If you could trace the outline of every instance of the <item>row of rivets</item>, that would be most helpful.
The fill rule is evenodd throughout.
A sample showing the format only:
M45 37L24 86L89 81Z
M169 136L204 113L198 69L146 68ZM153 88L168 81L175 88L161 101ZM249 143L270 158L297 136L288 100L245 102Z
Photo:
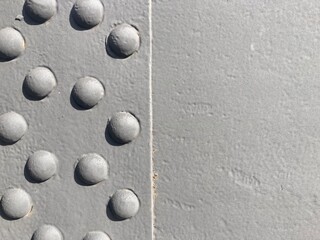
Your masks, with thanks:
M44 98L50 94L57 85L57 81L55 76L49 68L45 67L37 67L29 71L29 72L25 78L23 85L24 92L27 96L29 98L33 100L40 100ZM93 77L86 76L80 79L76 82L73 88L72 92L72 96L76 103L81 107L87 109L91 108L97 104L101 100L104 95L105 91L104 87L100 81Z
M52 225L44 225L42 226L36 230L32 237L32 240L63 240L63 236L60 230L56 227ZM84 240L111 240L109 236L105 233L100 231L90 231L92 232L88 232L83 239Z
M138 50L140 46L140 39L138 31L130 25L126 24L121 24L111 31L110 35L106 39L106 46L107 50L112 54L109 55L116 55L117 57L124 58L128 57ZM11 27L7 27L0 30L0 59L3 61L9 61L14 59L20 56L24 52L25 48L25 40L21 33L17 30Z
M108 178L108 171L109 169L108 164L104 158L98 154L94 153L90 153L84 155L80 157L76 165L75 170L78 177L85 183L89 185L93 185L98 183ZM38 182L42 182L46 181L52 177L57 173L58 165L58 160L56 156L52 153L43 150L39 150L32 154L28 159L26 165L26 169L27 173L34 181Z
M120 144L124 144L128 143L132 141L139 135L140 131L140 124L137 118L128 112L118 112L112 116L107 125L107 131L111 137L114 141ZM0 115L0 141L6 144L13 144L20 140L26 133L28 129L28 125L26 121L23 116L13 111Z
M103 157L95 153L90 153L82 156L78 161L75 170L76 174L80 177L83 182L89 185L96 184L108 178L108 165ZM38 182L42 182L46 181L56 174L58 166L58 160L56 156L48 151L41 150L32 154L29 158L26 165L26 171L34 181Z
M57 85L57 81L54 74L49 68L45 67L37 67L29 71L29 72L25 78L23 85L24 92L30 99L35 100L40 100L44 98L50 94ZM94 106L103 98L105 91L104 87L100 81L96 78L87 76L82 78L77 81L73 88L72 92L72 96L76 103L81 107L85 109L88 109Z
M29 71L29 72L25 78L23 85L24 92L27 97L33 100L40 100L44 98L50 94L57 85L57 81L52 71L46 67L37 67ZM72 96L76 103L81 107L85 109L91 108L94 106L103 98L105 91L104 87L100 81L96 78L87 76L80 79L76 82L73 88L72 92Z
M31 212L33 208L33 204L32 199L28 193L22 189L18 188L10 188L6 190L1 199L1 207L4 214L9 218L14 220L22 218L26 216ZM132 190L126 189L118 189L112 196L109 202L107 207L111 210L115 217L121 220L128 219L134 216L138 213L140 205L139 200L137 196ZM90 182L95 182L101 180L96 178L94 175L92 180L91 178L93 174L89 174L89 178Z

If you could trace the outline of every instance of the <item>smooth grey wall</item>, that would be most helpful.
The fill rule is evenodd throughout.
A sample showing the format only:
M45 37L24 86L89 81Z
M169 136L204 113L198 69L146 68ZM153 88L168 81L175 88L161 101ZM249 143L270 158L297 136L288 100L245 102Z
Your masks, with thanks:
M153 101L155 168L157 176L155 234L157 240L179 239L240 240L272 239L277 240L316 240L320 239L320 164L320 50L320 2L315 0L260 0L208 0L198 1L188 0L180 1L158 0L153 2Z

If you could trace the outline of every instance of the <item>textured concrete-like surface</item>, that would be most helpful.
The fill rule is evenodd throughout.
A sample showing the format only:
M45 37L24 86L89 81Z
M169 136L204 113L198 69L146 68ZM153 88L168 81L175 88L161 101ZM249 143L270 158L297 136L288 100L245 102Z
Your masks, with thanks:
M320 108L320 26L319 22L320 2L316 0L303 1L299 0L208 0L200 1L188 0L180 1L158 0L153 2L153 98L155 169L158 176L156 194L156 240L176 239L201 240L258 240L299 240L303 239L318 240L320 235L320 167Z
M5 216L4 211L0 211L0 239L11 239L30 240L35 233L33 240L52 239L82 239L90 232L104 232L112 239L151 239L151 207L149 89L149 2L144 0L130 1L101 1L104 6L104 16L99 24L89 29L81 29L72 17L72 9L76 1L66 0L57 1L57 11L55 11L55 1L41 1L31 0L27 1L33 10L33 15L23 0L0 0L0 29L12 27L22 34L25 41L23 51L18 40L18 51L7 50L8 45L0 39L0 52L3 48L15 60L1 59L0 66L0 115L13 111L22 116L27 123L28 128L22 133L5 129L14 140L23 135L16 143L5 143L0 146L0 197L10 188L18 188L29 194L32 200L32 211L19 220L10 220ZM141 40L141 45L138 51L126 59L119 59L108 55L105 43L111 31L122 22L137 27ZM112 141L106 133L107 123L114 114L123 111L131 112L138 118L141 128L139 135L132 142L120 146ZM140 200L139 212L132 218L117 222L107 209L110 198L118 189L132 189ZM94 185L82 184L75 171L79 158L88 153L93 153L103 157L108 165L108 176L103 175L104 180ZM71 94L75 83L85 76L94 77L102 83L105 93L96 105L88 110L81 109L75 102ZM28 73L38 67L45 67L51 70L56 80L56 84L50 93L52 80L48 85L40 78L32 82L32 89L44 99L30 98L23 84ZM29 173L26 163L32 154L41 150L54 154L59 161L53 175L49 162L45 163L37 159L33 163L37 165L29 167L34 170L33 175ZM94 178L89 163L89 169L84 169L89 181L100 181L102 178ZM47 174L41 174L37 171L45 173L46 169L51 171ZM38 5L45 2L45 9ZM40 181L33 180L38 177Z

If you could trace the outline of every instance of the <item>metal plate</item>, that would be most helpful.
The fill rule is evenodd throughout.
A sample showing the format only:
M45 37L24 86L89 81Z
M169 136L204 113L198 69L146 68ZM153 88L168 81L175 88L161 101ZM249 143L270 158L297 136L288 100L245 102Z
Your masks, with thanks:
M0 115L13 111L20 115L5 115L0 130L10 141L2 141L0 148L0 195L5 196L10 188L22 189L30 196L31 201L20 191L14 193L8 204L2 206L0 222L0 239L14 239L27 240L31 239L36 230L40 229L34 239L40 239L48 234L59 239L58 228L63 239L82 239L90 231L101 231L107 233L111 239L151 239L152 230L151 211L150 150L149 67L150 56L149 35L149 3L143 0L133 1L103 1L103 19L94 15L102 10L98 5L89 13L79 11L80 16L87 25L81 25L74 15L73 9L75 1L58 1L57 10L50 19L50 14L52 1L44 1L47 5L38 9L36 5L37 1L28 1L32 9L28 9L23 0L1 0L0 5L0 29L11 27L20 32L25 42L23 49L19 49L21 39L16 35L8 41L16 44L12 50L5 37L0 44L2 55L14 53L18 56L9 61L2 56L0 64L0 102ZM106 45L110 32L122 23L128 24L138 31L140 48L129 57L112 54ZM108 133L107 126L109 120L118 112L130 112L138 121L138 135L134 132L137 126L132 119L124 119L116 130L123 137L128 137L131 142L118 144ZM76 82L83 77L93 77L103 85L103 93L98 83L86 82L80 92L82 98L95 106L88 109L82 108L72 95L72 90ZM111 196L119 189L129 189L135 193L128 198L118 198L118 208L110 212L107 207ZM107 165L100 165L99 161L89 160L89 166L84 164L81 177L76 171L78 162L88 153L94 153L103 158ZM28 209L29 200L33 208L26 216L15 220L9 219L10 213L16 213ZM42 149L53 154L36 156L29 168L26 164L31 155ZM48 71L43 73L39 69L34 73L29 71L38 67L45 67ZM25 79L29 72L32 79L30 86L25 84ZM27 124L27 129L23 128L23 124L17 116L23 116ZM116 43L125 50L136 46ZM129 219L115 219L115 212L124 217ZM56 228L40 228L43 224L55 226ZM57 84L47 76L52 72ZM42 77L48 80L44 84ZM101 168L108 172L101 173ZM14 143L16 137L21 139ZM54 154L56 160L51 160Z

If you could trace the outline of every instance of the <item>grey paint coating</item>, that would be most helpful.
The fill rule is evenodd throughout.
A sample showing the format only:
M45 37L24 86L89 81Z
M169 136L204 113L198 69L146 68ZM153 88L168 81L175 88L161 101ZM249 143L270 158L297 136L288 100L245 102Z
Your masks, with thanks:
M278 0L210 0L198 1L188 0L180 1L158 0L153 2L153 86L154 154L156 187L155 232L157 240L179 239L198 240L258 240L299 240L303 239L318 240L320 233L319 209L320 189L319 167L320 153L320 94L319 1Z
M116 142L120 144L125 144L130 142L137 138L140 132L140 124L136 117L131 114L132 113L126 112L118 112L113 115L108 123L107 130L111 138Z
M124 23L115 27L110 33L110 34L106 40L106 45L107 49L111 49L109 50L118 57L120 58L124 58L128 57L134 53L139 50L140 44L140 39L138 30L129 24Z
M3 213L8 219L13 220L25 217L25 216L31 212L33 204L30 196L25 190L17 188L10 188L5 191L1 198L1 209Z
M27 172L34 181L43 182L49 179L54 176L57 172L58 166L58 160L56 156L52 153L43 150L39 150L32 154L28 159L28 160L26 164L26 170Z
M24 10L34 21L39 23L43 23L47 21L55 15L57 11L57 5L58 5L56 0L25 0Z
M267 239L317 240L320 233L319 212L320 187L319 182L319 81L319 1L299 1L207 0L200 2L188 0L183 2L162 0L153 2L153 60L152 64L153 84L154 151L155 239L244 239L248 240ZM8 63L1 63L1 73L7 87L0 90L1 112L15 111L21 113L30 124L30 129L23 139L14 145L1 147L1 193L9 185L21 185L31 194L37 204L30 216L17 221L0 220L0 234L6 239L29 237L45 219L63 230L66 239L81 239L87 232L97 228L110 234L112 239L151 239L149 163L149 104L148 100L149 54L149 3L142 1L113 2L105 6L106 18L99 26L87 31L80 31L69 18L74 1L62 1L57 16L40 26L26 25L24 21L11 22L20 14L21 6L15 1L0 1L1 27L14 25L24 34L28 48L22 56ZM110 161L110 179L96 186L85 187L73 181L73 162L80 152L97 152L110 155L118 161ZM49 149L65 162L53 185L45 184L35 185L26 181L22 173L25 159L35 149ZM56 94L38 102L30 102L21 95L21 81L26 71L41 63L52 68L64 85L58 85ZM88 74L98 76L110 91L110 95L93 109L82 111L67 104L74 80ZM126 109L140 118L141 130L139 138L123 146L105 145L106 137L101 135L111 114ZM114 27L125 22L138 27L141 40L139 51L125 60L105 56L106 52L101 46ZM125 186L131 187L139 197L141 204L138 214L127 221L110 221L100 214L112 192ZM71 216L79 229L74 231L75 225L64 216Z
M112 196L109 203L110 209L117 219L122 220L128 219L133 217L138 213L140 205L139 199L133 191L128 189L118 189Z
M40 100L47 96L53 91L57 84L56 78L55 77L52 71L46 67L37 67L35 68L30 70L26 76L24 81L23 84L23 89L25 93L28 97L33 99L36 100Z
M100 0L77 0L73 8L73 17L78 25L83 28L88 29L89 29L97 25L103 20L104 14L104 9L103 5Z
M37 229L33 235L31 240L64 240L63 235L60 230L56 227L52 225L43 225Z
M24 52L25 48L25 42L24 38L19 31L11 27L5 27L0 30L0 60L4 61L8 61L13 59L19 56Z
M101 156L97 154L93 153L89 153L82 156L77 164L76 169L76 174L78 174L80 179L86 183L87 184L91 185L96 184L108 178L108 165L105 159Z
M83 240L111 240L107 234L103 232L97 231L92 231L88 233L87 233L85 237L84 236Z
M82 239L90 231L101 231L107 233L111 239L150 239L152 234L151 204L150 157L149 65L150 60L149 31L149 4L146 0L129 1L124 4L118 1L104 1L104 19L99 25L83 32L72 20L71 13L75 0L58 1L58 12L43 24L36 24L23 10L24 0L0 0L0 29L10 26L16 28L25 38L25 52L13 60L0 62L1 83L0 94L0 113L15 112L23 116L28 124L28 130L19 141L11 145L0 145L0 195L2 196L9 187L24 189L32 197L33 209L27 216L13 221L7 220L0 211L0 239L11 239L30 240L35 231L45 224L54 226L61 231L64 239ZM105 40L115 25L125 22L138 26L142 42L138 52L126 59L117 59L108 55L105 48ZM106 136L106 125L113 114L125 109L140 117L141 130L138 138L128 144L118 146L111 144ZM85 153L97 153L107 158L110 168L108 179L92 186L86 186L77 181L74 170L77 159ZM23 82L27 73L38 66L48 67L56 75L57 87L45 98L39 101L30 100L23 93ZM84 76L93 76L101 81L108 93L94 108L84 111L74 104L71 94L75 82ZM56 175L44 182L38 183L29 180L25 172L25 165L30 155L41 149L54 153L59 160L59 167ZM108 213L107 206L111 196L118 189L131 188L139 198L141 203L138 214L126 221L115 221Z
M94 107L103 97L105 92L104 87L101 82L97 79L92 77L83 77L76 82L72 90L72 96L77 104L81 107L87 109Z
M0 141L4 144L13 144L20 140L26 133L28 129L28 125L24 117L21 115L15 112L11 111L12 112L5 113L1 115L0 116Z

